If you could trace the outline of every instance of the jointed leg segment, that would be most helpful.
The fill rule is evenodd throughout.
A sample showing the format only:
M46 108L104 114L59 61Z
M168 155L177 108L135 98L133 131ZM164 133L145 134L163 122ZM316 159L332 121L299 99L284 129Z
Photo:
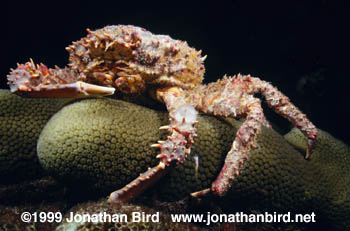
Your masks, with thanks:
M309 158L315 140L317 136L317 129L306 117L300 110L290 103L289 99L270 84L257 78L239 75L232 78L224 78L215 83L209 85L205 88L200 89L205 93L201 93L206 98L200 106L202 110L212 114L226 117L246 116L246 120L237 132L236 136L231 148L226 157L224 165L221 171L216 179L213 183L211 189L207 189L191 194L196 197L211 192L218 195L224 195L231 186L233 179L239 175L239 171L243 166L244 161L249 158L249 152L256 144L256 138L261 129L262 125L270 127L269 123L264 116L259 99L252 97L256 93L260 93L266 98L268 105L274 109L278 113L287 119L301 130L309 140L309 145L307 151L306 158Z
M142 192L148 187L159 179L163 175L166 173L170 166L174 161L178 164L183 162L186 156L190 153L190 149L193 142L193 139L196 135L196 130L194 126L197 122L197 113L193 106L186 104L180 105L185 101L174 100L175 98L174 92L170 93L164 93L164 91L162 96L170 113L170 119L171 121L170 125L161 127L160 129L165 129L170 130L171 134L166 141L158 141L158 144L153 144L152 147L160 148L160 152L157 156L161 162L155 167L151 168L127 185L111 194L109 198L109 202L125 202Z
M317 129L314 124L310 121L308 119L305 114L304 114L295 106L291 103L288 97L283 94L266 81L261 80L258 78L249 77L251 80L253 86L255 86L256 91L261 93L266 99L268 105L272 108L278 113L290 121L294 125L301 130L304 135L308 138L308 146L305 158L308 159L310 156L318 133Z
M227 155L225 160L224 165L215 181L212 184L211 190L213 193L221 196L224 195L231 186L232 180L239 175L240 168L243 168L244 161L249 158L249 152L256 144L256 138L261 129L262 124L264 124L265 120L263 113L260 103L254 103L248 106L247 117L237 132L233 143L230 150Z

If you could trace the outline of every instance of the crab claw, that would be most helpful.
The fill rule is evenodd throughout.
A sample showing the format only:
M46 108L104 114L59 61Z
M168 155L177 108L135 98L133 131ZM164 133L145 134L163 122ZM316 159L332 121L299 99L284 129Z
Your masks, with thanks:
M99 86L78 81L78 82L53 86L47 85L49 86L42 86L38 89L29 88L24 86L19 86L19 89L15 91L16 94L21 95L26 97L37 98L77 98L92 97L96 97L110 95L114 94L115 88Z
M76 98L96 96L102 96L114 94L115 89L111 87L105 87L83 82L79 74L68 68L61 69L57 67L54 69L48 68L43 64L35 65L32 59L31 61L24 64L18 64L17 69L12 69L10 73L7 77L11 92L28 97L47 98L53 97L56 98Z

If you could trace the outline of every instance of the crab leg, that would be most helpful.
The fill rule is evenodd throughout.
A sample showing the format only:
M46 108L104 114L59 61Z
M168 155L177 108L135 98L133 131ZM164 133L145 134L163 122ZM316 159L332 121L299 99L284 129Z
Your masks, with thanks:
M216 179L212 184L211 191L220 196L224 195L231 186L232 180L239 175L239 171L243 166L244 161L249 158L249 152L256 144L256 138L261 129L263 122L260 118L263 113L263 109L261 107L260 102L254 103L247 106L248 110L246 119L237 132L236 136L231 148L226 157L224 165Z
M133 198L137 196L157 181L161 177L166 173L169 168L166 169L165 163L161 162L156 166L152 168L150 168L145 172L128 184L121 189L118 190L110 194L109 198L109 202L115 203L116 202L126 202Z
M7 76L9 85L12 92L29 97L33 97L48 98L52 97L57 98L76 98L96 96L104 96L113 94L115 89L110 87L105 87L83 82L78 73L75 72L68 68L61 69L57 67L54 69L48 68L43 64L37 65L36 66L32 60L24 64L18 64L17 69L12 69L9 75Z
M200 89L200 95L202 95L201 104L199 104L199 109L212 114L227 117L234 117L246 115L245 121L237 132L236 136L231 148L226 157L224 165L221 171L216 179L213 183L211 189L205 189L198 192L192 193L192 196L201 196L211 192L220 196L224 195L231 186L233 179L239 175L239 171L243 166L244 161L249 158L249 152L256 144L256 138L261 129L261 125L270 126L263 114L263 110L259 99L252 97L256 93L261 93L266 99L269 106L299 128L309 140L309 144L306 157L309 157L315 140L317 135L317 129L306 117L302 112L290 103L289 99L270 84L257 78L246 76L238 75L230 79L225 77L217 82Z
M261 93L266 99L268 106L272 108L279 114L290 121L294 125L301 130L301 131L308 139L308 145L305 158L306 159L310 158L311 154L318 132L318 131L314 124L310 121L308 119L305 114L304 114L295 106L291 103L288 97L283 94L267 82L262 80L258 78L250 77L249 75L245 77L250 81L252 86L254 86L256 92Z
M256 138L261 129L261 126L264 125L270 126L263 114L263 110L261 107L260 100L255 98L251 98L251 102L246 106L247 112L245 112L247 116L245 120L237 132L234 140L230 150L227 155L223 166L219 174L216 179L212 184L211 189L205 189L201 191L190 194L195 197L198 197L206 194L212 192L217 195L221 196L224 195L231 186L233 179L239 175L239 171L243 168L244 161L249 159L249 152L256 144ZM221 114L222 112L218 111L215 113Z
M170 165L174 162L178 164L183 162L188 154L190 153L190 149L196 135L196 130L194 126L197 122L197 113L193 106L186 104L184 98L178 95L179 91L173 89L164 91L157 95L159 95L165 102L170 115L170 125L161 127L160 129L166 129L171 132L171 134L166 141L158 141L158 144L153 144L152 147L160 148L160 154L156 155L160 162L158 165L149 169L144 173L140 174L140 176L124 187L110 194L109 201L113 203L121 202L125 202L131 199L141 193L155 182L168 171Z

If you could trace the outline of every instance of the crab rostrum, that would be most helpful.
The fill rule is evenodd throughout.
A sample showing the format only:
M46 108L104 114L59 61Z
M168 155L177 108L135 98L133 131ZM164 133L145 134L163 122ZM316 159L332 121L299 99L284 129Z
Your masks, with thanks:
M249 150L255 146L257 136L262 126L271 127L264 115L260 100L254 97L254 93L259 93L266 98L267 104L301 130L308 139L306 158L309 158L317 135L317 129L298 108L291 104L288 98L267 82L255 77L240 74L230 77L225 76L216 82L206 85L202 84L205 69L203 63L206 57L201 57L201 52L189 47L186 42L175 40L166 35L155 35L140 27L119 25L105 27L95 31L87 30L88 35L66 48L70 54L68 67L61 69L57 67L53 69L48 68L43 64L35 65L33 61L21 64L8 75L8 83L12 92L29 97L85 97L111 95L116 90L128 94L138 94L151 89L155 91L156 98L164 103L170 115L170 124L160 128L168 130L171 134L166 141L160 141L152 146L160 149L158 165L149 169L123 188L111 193L109 201L114 202L119 201L123 202L135 197L165 174L172 162L182 163L189 154L196 135L197 110L220 117L246 117L245 121L237 132L231 148L226 157L223 168L210 188L191 194L197 196L209 193L224 195L230 187L233 179L237 176L244 165L244 161L249 159Z

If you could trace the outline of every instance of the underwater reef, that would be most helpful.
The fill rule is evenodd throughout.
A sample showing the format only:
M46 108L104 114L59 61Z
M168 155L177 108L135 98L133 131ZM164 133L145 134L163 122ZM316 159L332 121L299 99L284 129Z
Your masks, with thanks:
M165 135L157 129L168 122L167 114L121 101L109 99L89 99L69 105L54 115L43 130L38 143L38 154L41 164L49 173L62 181L106 192L120 188L148 168L157 164L157 150L150 148L150 144L154 143ZM318 219L324 221L332 227L350 227L349 157L349 147L322 130L311 159L307 161L303 158L306 142L302 146L304 150L298 151L286 140L305 140L302 136L293 135L295 130L286 135L286 139L271 129L264 128L259 136L257 147L251 151L251 158L246 164L245 168L233 184L232 189L224 200L231 200L232 210L265 211L304 213L315 212ZM197 190L209 187L219 171L226 153L229 149L235 134L241 123L235 120L224 121L210 116L201 115L198 124L198 135L191 154L185 163L173 169L162 181L149 191L157 191L159 198L166 200L178 200ZM332 148L325 148L328 144Z
M157 150L150 147L152 143L167 136L167 132L159 131L159 127L168 123L167 113L157 111L122 101L104 98L102 99L88 99L69 104L61 109L58 113L52 112L45 121L41 119L40 129L47 123L41 134L38 142L34 141L22 144L27 147L37 147L38 156L43 169L60 183L47 184L52 191L59 192L58 187L62 187L60 196L55 196L64 202L64 187L99 193L105 196L110 192L123 186L149 167L157 164ZM321 130L311 160L307 161L303 158L306 148L306 140L295 128L283 137L271 129L263 128L257 140L257 147L251 151L251 155L240 175L234 180L232 188L224 198L215 198L224 213L243 211L250 213L258 213L266 211L301 213L315 212L317 224L276 224L265 230L316 230L321 227L331 230L350 230L350 181L349 146ZM185 163L176 167L158 183L145 193L146 196L162 201L176 201L188 196L192 192L208 187L215 178L221 167L226 154L229 149L235 134L241 123L235 120L223 120L201 114L197 128L198 134L191 154ZM36 113L40 114L40 99L23 99L2 90L3 95L0 101L0 105L16 104L23 105L24 101L32 101L32 107L22 106L23 112L19 118L29 114L24 110L39 110L30 117L35 118ZM21 195L29 189L33 189L36 184L1 187L0 201L7 201L6 194ZM1 111L4 115L0 121L18 121L11 114L19 110L9 106L2 106ZM17 174L22 174L18 168L2 161L8 159L2 158L0 162L0 166L4 166ZM1 130L1 137L4 147L13 145L4 138L7 134L7 130ZM238 230L262 230L263 224L252 225ZM13 127L19 126L18 130L14 128L15 137L23 132L22 123L17 122ZM6 149L2 156L21 156L21 152L10 152ZM42 108L49 107L53 103L48 102ZM68 205L60 206L67 212ZM6 207L3 211L14 211ZM30 166L31 162L20 163ZM33 200L34 196L24 200ZM67 103L58 106L57 110ZM44 190L39 190L42 196ZM35 158L30 160L35 163ZM100 202L95 202L97 207Z
M123 186L151 166L155 166L159 162L156 158L158 150L149 146L167 136L167 132L159 130L160 126L167 124L169 120L166 112L158 112L150 109L125 102L109 99L88 99L69 105L53 116L42 132L38 142L38 157L43 168L51 175L65 182L71 182L75 185L79 184L79 188L84 186L109 192ZM213 117L201 116L197 127L200 134L197 138L191 155L185 163L176 168L178 175L174 175L169 186L173 199L180 199L191 192L199 190L209 186L218 173L225 156L222 154L227 152L234 137L234 131L229 123L221 122ZM199 157L199 163L197 171L195 165L195 156ZM178 188L180 182L186 180L186 187ZM213 144L213 140L218 141Z
M36 153L37 140L43 127L44 127L49 118L71 100L69 99L39 99L34 101L30 99L25 99L12 94L7 90L0 89L0 173L0 184L8 182L17 182L25 179L34 178L43 173L40 168Z
M196 225L188 223L173 223L169 213L162 208L156 209L145 206L126 203L110 206L106 199L86 202L74 201L70 200L65 188L49 177L45 177L38 180L25 181L20 184L14 184L7 187L0 187L0 230L9 231L21 231L25 230L38 231L52 230L63 231L74 231L123 230L127 231L142 230L162 230L185 231L194 231L199 229ZM121 214L128 217L128 220L114 220L114 222L79 222L68 222L71 215L98 214L106 212L108 214ZM23 212L38 213L58 213L62 215L62 222L56 222L56 218L53 222L36 222L32 221L27 223L21 222L21 215ZM132 222L131 217L133 212L144 214L157 214L158 222L150 222L146 221ZM200 229L209 231L212 229Z

